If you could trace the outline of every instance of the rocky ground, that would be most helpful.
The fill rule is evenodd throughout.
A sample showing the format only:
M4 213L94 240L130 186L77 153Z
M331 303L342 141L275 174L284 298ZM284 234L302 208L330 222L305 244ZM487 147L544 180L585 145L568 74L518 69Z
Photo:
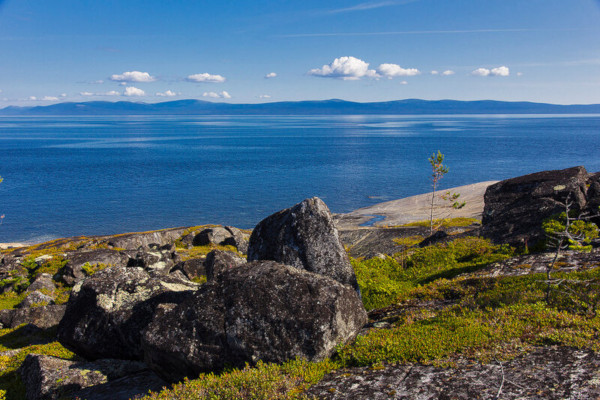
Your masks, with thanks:
M600 398L599 318L595 315L600 302L600 252L563 251L553 264L551 290L545 276L556 255L551 252L528 253L523 245L541 240L541 221L559 210L570 192L581 210L593 211L600 203L600 177L579 167L457 189L471 205L457 220L439 221L438 232L430 237L428 224L411 224L406 215L420 218L427 195L333 218L321 200L311 198L265 219L251 232L213 225L110 236L66 238L31 246L3 249L0 258L0 397L38 399L76 398L99 399L128 399L166 387L183 378L264 361L281 365L281 378L264 377L253 383L240 383L246 378L206 378L166 391L151 398L259 398L386 399L577 399ZM387 216L386 226L358 227L369 213ZM298 358L311 361L298 371L287 361ZM327 365L322 375L307 371ZM266 393L267 382L281 382ZM238 374L253 374L249 366Z

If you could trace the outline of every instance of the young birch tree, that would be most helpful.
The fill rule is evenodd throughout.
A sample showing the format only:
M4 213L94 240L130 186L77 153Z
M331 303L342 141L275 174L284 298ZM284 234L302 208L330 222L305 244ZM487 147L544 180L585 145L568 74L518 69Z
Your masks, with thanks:
M432 168L432 185L433 189L431 198L430 213L430 235L433 234L434 228L434 220L433 216L434 208L435 195L438 184L445 174L449 172L449 168L443 164L444 156L438 149L437 154L433 153L431 157L428 160Z

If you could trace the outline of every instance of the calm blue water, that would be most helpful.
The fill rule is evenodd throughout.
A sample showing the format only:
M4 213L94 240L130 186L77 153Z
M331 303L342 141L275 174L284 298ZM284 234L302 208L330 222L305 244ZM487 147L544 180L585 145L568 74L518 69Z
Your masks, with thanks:
M6 216L0 228L0 241L36 241L81 234L107 234L210 223L226 224L249 228L271 213L312 196L320 196L334 212L344 212L379 202L426 192L430 189L428 156L439 148L445 155L450 171L441 182L444 188L488 180L502 179L542 170L584 165L590 171L600 171L600 115L584 116L338 116L300 117L296 116L132 117L0 117L0 174L5 180L0 186L0 213Z

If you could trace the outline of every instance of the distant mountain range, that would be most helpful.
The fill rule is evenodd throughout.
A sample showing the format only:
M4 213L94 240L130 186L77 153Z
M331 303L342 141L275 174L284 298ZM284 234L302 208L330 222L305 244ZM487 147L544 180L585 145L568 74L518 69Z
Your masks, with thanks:
M600 104L580 105L562 105L527 102L510 102L486 100L477 101L431 100L410 99L384 102L359 103L336 99L317 101L278 102L255 104L234 104L210 102L190 99L157 103L115 102L94 101L90 102L67 102L45 106L25 107L10 106L0 110L0 115L125 115L322 115L387 114L391 115L430 114L569 114L600 113Z

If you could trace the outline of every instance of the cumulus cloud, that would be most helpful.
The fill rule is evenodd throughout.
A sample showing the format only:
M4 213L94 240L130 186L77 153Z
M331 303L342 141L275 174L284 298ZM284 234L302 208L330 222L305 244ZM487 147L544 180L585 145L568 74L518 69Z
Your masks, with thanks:
M277 77L277 73L273 72L271 72L265 75L266 80L267 79L273 78Z
M58 97L54 96L45 96L40 100L45 101L58 101L59 99Z
M173 97L178 95L178 93L176 93L170 90L168 90L164 92L158 92L154 95L161 97Z
M454 75L455 73L454 71L450 70L446 70L442 72L442 75L447 76Z
M83 96L92 96L95 94L91 92L83 91L85 92L80 92L80 95Z
M391 79L395 77L408 76L414 76L420 74L420 70L413 68L406 69L396 64L385 63L380 65L377 69L377 71L380 75Z
M131 86L130 87L126 87L125 92L122 94L125 96L145 96L145 92L142 90L138 88Z
M205 92L203 93L203 97L216 98L220 98L229 99L232 97L231 96L228 92L224 91L218 93L216 92Z
M438 75L439 73L440 72L436 70L433 70L429 73L432 75Z
M379 76L375 70L369 69L369 63L351 56L346 56L344 57L336 58L332 63L325 65L320 68L311 69L307 74L320 77L336 78L346 80L358 80L364 77L372 77L374 78Z
M59 95L61 96L59 97L63 98L67 97L67 94L65 93L63 93Z
M113 96L118 96L122 94L118 91L112 90L104 93L99 93L96 95Z
M114 74L109 78L113 81L122 82L152 82L156 80L155 77L151 76L148 72L134 71L130 71L120 74Z
M408 83L408 82L404 80L405 81L401 81L400 84L405 85L409 84Z
M29 96L28 100L35 101L39 100L38 99L36 96Z
M491 76L499 76L504 77L509 76L510 72L508 67L504 66L494 68L490 69L484 68L478 68L470 73L473 74L471 75L484 77Z
M193 82L212 83L222 83L226 81L226 78L222 76L217 74L213 75L208 73L201 73L197 74L189 75L186 79L189 81Z

